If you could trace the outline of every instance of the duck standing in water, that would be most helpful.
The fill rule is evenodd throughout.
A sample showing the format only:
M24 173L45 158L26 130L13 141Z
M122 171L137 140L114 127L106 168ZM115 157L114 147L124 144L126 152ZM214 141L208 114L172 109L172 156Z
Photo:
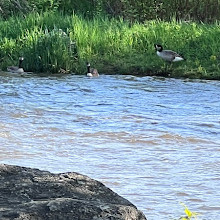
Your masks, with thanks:
M19 57L19 65L17 66L11 66L7 67L7 71L13 73L24 73L24 69L22 67L22 63L24 59L23 57Z
M89 62L87 62L87 76L90 77L98 77L99 75L98 70L93 68L92 69Z
M171 50L163 50L163 47L162 46L158 44L154 44L154 46L156 50L157 55L163 59L164 60L170 62L170 63L184 60L184 58L177 53Z

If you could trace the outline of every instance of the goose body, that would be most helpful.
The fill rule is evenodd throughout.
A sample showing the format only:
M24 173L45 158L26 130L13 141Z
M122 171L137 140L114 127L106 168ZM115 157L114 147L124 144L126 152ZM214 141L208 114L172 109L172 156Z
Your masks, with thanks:
M184 58L177 53L171 50L163 50L163 47L160 45L156 44L154 45L156 50L157 55L163 59L164 60L170 62L176 62L184 60Z
M87 76L90 77L98 77L99 75L98 70L94 68L91 68L90 63L87 63Z
M19 57L19 65L17 66L11 66L7 67L7 71L13 73L24 73L24 69L22 67L22 63L24 59L23 57Z

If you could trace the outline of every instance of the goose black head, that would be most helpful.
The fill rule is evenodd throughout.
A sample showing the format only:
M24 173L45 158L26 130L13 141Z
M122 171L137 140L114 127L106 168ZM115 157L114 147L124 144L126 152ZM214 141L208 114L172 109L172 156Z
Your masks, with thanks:
M154 44L155 50L161 52L163 49L162 45L158 44Z

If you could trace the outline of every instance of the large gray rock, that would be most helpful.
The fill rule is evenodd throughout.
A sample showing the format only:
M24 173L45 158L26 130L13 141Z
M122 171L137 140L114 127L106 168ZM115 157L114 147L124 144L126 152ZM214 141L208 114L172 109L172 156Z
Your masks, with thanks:
M72 220L146 220L145 216L132 204L127 200L118 195L101 183L83 175L73 172L58 174L54 174L36 169L0 164L0 219L3 220Z

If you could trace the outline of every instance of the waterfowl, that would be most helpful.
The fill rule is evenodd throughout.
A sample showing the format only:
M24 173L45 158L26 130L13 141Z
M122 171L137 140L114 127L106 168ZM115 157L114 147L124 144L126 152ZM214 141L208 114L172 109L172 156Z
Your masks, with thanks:
M90 67L90 63L87 63L87 76L90 77L98 77L99 75L98 71L96 71L98 70Z
M154 44L154 46L156 50L157 55L166 61L171 62L175 62L184 60L184 58L177 53L171 50L163 50L163 47L162 46L158 44Z
M7 71L14 73L24 73L24 69L22 67L22 63L24 59L23 57L19 57L19 65L17 66L11 66L7 67Z

